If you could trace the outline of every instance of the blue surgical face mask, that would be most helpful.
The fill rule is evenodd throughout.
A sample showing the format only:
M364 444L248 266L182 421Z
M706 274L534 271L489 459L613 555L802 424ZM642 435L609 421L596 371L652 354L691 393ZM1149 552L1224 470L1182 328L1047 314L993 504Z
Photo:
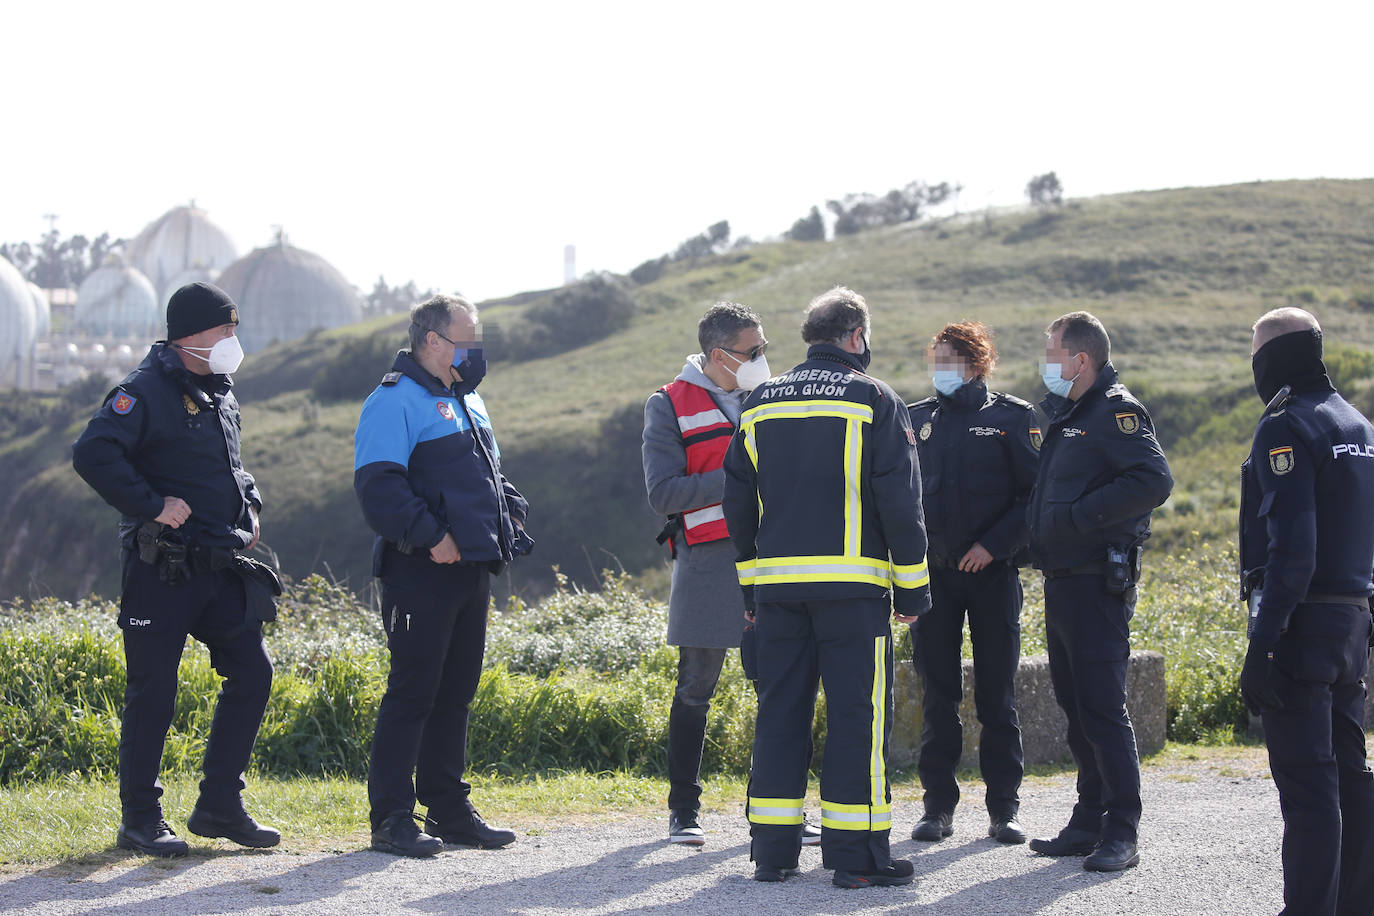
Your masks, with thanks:
M932 382L936 391L947 397L951 396L966 384L961 374L958 370L944 369L934 369L932 376Z
M1041 369L1042 380L1049 392L1057 396L1067 398L1078 375L1076 374L1073 378L1067 379L1062 378L1062 363L1044 363Z

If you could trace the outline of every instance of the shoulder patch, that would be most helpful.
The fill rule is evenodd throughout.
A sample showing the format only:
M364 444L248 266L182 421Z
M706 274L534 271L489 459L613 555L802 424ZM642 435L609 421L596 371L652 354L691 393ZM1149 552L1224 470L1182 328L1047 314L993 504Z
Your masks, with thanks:
M1042 430L1036 426L1029 427L1029 439L1032 447L1039 451L1043 443L1043 437Z
M1272 472L1277 476L1283 476L1290 472L1294 466L1293 446L1281 446L1268 450L1269 462Z
M445 401L437 401L436 408L441 416L446 420L451 421L455 419L455 413L450 404Z
M380 384L384 386L393 386L403 377L403 373L399 371L389 371L383 375Z
M1121 432L1128 435L1133 434L1140 429L1140 417L1134 412L1129 411L1127 412L1119 412L1115 414L1116 425Z
M136 403L137 398L123 391L119 391L114 397L111 402L111 408L113 412L119 415L126 415L130 413Z

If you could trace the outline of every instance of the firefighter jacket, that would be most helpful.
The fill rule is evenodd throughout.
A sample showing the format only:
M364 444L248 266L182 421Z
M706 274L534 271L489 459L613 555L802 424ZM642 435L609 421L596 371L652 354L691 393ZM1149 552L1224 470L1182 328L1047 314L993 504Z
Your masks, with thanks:
M954 567L975 543L981 544L996 560L1009 560L1028 543L1026 511L1038 464L1041 433L1033 406L1013 396L988 390L982 380L965 383L952 396L938 395L916 402L909 409L911 424L916 433L921 479L922 502L929 545L929 561L932 566Z
M929 610L929 583L916 442L905 405L888 385L861 372L858 357L832 345L812 345L805 362L757 387L748 398L725 460L724 512L738 556L737 566L747 603L882 597L892 588L895 611L912 616Z
M471 383L459 382L450 388L423 368L403 349L363 406L355 435L355 489L365 520L378 536L374 553L374 575L379 571L383 543L389 542L405 553L424 553L439 543L446 532L451 532L464 562L488 563L498 567L522 552L512 518L524 523L528 507L526 501L501 473L500 454L484 403Z
M1149 535L1150 513L1167 499L1174 485L1167 461L1155 436L1152 421L1145 408L1118 379L1111 362L1106 363L1094 384L1077 401L1048 397L1043 403L1048 419L1028 515L1032 556L1038 569L1052 571L1104 564L1108 545L1123 547L1137 545Z
M241 417L229 375L199 375L189 372L169 343L155 342L145 359L112 391L73 446L73 465L78 474L121 514L120 533L128 546L138 526L162 513L165 497L179 497L189 505L192 513L182 529L197 546L244 549L252 540L250 509L261 510L262 502L253 477L241 465Z
M1242 561L1249 569L1262 568L1262 587L1251 641L1272 648L1298 605L1313 599L1308 596L1346 596L1356 600L1369 596L1374 565L1374 523L1367 508L1374 504L1374 426L1333 389L1323 370L1320 378L1294 382L1289 398L1275 398L1260 421L1242 475Z

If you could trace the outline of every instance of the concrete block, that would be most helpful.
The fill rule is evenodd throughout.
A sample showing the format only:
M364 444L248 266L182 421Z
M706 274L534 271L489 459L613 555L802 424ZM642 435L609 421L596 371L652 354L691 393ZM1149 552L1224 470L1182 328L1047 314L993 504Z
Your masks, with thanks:
M1055 699L1046 655L1022 657L1016 676L1016 697L1026 764L1069 762L1072 758L1067 743L1067 720ZM1132 651L1127 672L1127 707L1135 730L1138 748L1142 756L1162 749L1166 739L1166 697L1163 655L1155 651ZM898 662L894 675L895 712L889 748L889 765L901 769L913 767L919 757L923 686L909 659ZM964 747L962 765L976 765L978 742L981 731L974 707L972 661L963 661L964 692L960 715L964 725Z

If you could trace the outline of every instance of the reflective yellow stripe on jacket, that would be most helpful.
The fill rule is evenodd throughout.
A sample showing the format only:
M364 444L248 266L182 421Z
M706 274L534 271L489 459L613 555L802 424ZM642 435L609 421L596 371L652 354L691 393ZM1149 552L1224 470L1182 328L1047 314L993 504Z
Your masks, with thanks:
M756 469L758 465L756 426L761 422L778 419L838 418L846 421L843 459L844 501L843 555L770 557L738 562L737 571L742 586L818 582L871 584L886 588L915 589L930 582L926 561L911 565L893 564L889 560L864 557L861 552L862 542L863 505L861 483L863 455L862 425L873 421L872 406L839 400L782 401L754 407L743 413L740 423L747 452ZM759 518L764 514L760 496Z

